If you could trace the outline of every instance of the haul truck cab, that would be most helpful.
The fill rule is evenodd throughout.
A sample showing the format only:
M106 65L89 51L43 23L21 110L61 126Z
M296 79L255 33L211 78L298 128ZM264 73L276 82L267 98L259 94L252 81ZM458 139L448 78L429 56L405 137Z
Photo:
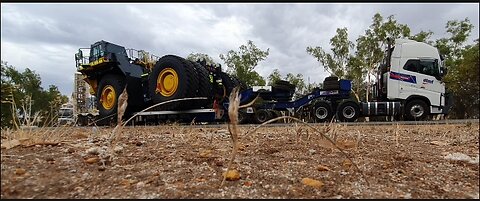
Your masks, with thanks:
M442 79L446 72L443 62L443 58L435 47L424 43L406 39L396 39L394 47L388 47L385 55L384 64L380 65L378 84L376 89L379 101L400 101L403 109L402 113L407 120L419 120L424 119L431 114L446 114L448 111L448 104L445 97L445 84Z

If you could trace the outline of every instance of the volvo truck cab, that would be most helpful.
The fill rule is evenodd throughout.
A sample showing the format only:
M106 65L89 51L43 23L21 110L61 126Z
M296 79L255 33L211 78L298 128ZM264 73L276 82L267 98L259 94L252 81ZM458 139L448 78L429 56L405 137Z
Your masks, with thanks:
M448 109L445 96L445 83L441 80L446 73L446 70L444 66L443 57L439 54L438 49L428 44L406 39L396 39L395 43L392 47L390 39L389 41L384 62L379 68L379 74L377 80L376 94L379 101L400 101L403 109L402 113L407 120L425 119L429 114L446 114Z

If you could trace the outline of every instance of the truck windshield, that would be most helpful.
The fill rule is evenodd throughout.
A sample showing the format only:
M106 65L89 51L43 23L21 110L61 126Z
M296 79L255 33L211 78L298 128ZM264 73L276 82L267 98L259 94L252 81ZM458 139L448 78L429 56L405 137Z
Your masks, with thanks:
M59 117L72 117L73 115L73 110L71 109L60 109L59 112Z

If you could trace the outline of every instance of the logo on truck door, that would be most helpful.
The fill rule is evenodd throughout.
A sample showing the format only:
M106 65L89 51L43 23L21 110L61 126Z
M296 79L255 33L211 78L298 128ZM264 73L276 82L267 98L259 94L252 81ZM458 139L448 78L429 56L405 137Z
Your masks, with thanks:
M434 80L424 79L423 80L423 84L433 84Z
M390 72L390 79L398 80L402 81L416 84L417 83L416 80L416 76L405 74L394 72Z

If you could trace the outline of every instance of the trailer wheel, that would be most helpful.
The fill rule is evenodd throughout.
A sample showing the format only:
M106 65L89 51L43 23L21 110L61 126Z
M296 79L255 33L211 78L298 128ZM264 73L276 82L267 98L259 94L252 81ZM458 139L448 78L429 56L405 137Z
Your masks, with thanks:
M424 101L420 100L416 99L418 100L413 100L407 103L405 110L405 116L407 120L412 120L410 121L419 120L425 120L426 118L429 114L430 113L429 109L427 105Z
M155 65L149 77L149 93L154 104L164 102L169 100L193 97L195 96L197 91L199 82L193 64L182 58L174 55L166 55L159 59ZM180 102L174 102L159 106L159 109L164 110L187 109L194 107L194 104L187 104Z
M254 117L255 123L261 124L271 119L272 117L271 113L267 110L261 109L260 110L256 110L254 114Z
M353 122L359 117L360 111L358 104L352 101L347 101L340 104L337 109L337 118L342 122Z
M98 98L97 99L97 107L99 111L99 117L100 121L96 122L97 125L111 125L116 123L117 117L116 115L118 107L118 98L125 86L125 79L121 75L111 74L107 74L101 78L98 89L97 94Z
M323 101L321 102L316 103L314 107L312 107L312 113L316 122L325 122L330 121L333 116L333 112L329 103Z
M239 110L238 113L238 123L241 124L246 123L248 119L247 117L248 117L247 113L245 111Z

